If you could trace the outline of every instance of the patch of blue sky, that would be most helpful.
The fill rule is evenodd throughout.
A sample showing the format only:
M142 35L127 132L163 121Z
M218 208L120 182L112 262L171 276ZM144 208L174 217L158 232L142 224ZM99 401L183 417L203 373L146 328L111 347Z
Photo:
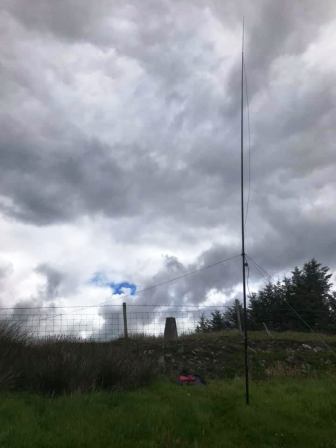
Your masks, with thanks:
M125 293L129 290L129 294L132 296L136 295L137 286L133 283L127 281L115 282L109 280L104 273L98 272L93 275L94 276L90 279L90 283L100 287L108 287L112 290L112 294L121 295Z

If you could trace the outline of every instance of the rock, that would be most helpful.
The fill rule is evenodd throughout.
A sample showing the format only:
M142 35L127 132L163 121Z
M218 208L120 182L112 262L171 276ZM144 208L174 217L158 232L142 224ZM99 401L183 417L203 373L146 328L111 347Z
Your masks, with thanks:
M306 344L302 344L302 348L306 349L311 350L312 348L310 345Z
M320 352L324 350L320 347L314 347L313 350L315 352Z

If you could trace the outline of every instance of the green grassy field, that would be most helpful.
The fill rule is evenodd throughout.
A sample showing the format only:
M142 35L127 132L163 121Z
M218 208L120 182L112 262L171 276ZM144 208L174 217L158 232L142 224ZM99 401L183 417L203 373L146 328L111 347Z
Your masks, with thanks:
M216 381L205 387L182 387L165 381L133 392L101 392L49 398L25 393L1 393L0 398L0 447L60 447L64 448L89 447L95 448L104 447L236 447L266 447L312 447L329 448L336 447L336 385L333 377L317 379L276 379L251 384L251 405L246 407L243 397L243 385L241 380Z

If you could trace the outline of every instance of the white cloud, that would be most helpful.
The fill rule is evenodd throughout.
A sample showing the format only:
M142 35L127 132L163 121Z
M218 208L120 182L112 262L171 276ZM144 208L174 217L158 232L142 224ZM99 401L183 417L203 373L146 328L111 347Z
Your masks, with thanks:
M297 1L281 5L259 1L252 4L214 1L146 2L141 7L135 2L95 2L71 0L35 2L29 6L21 0L3 1L0 11L0 90L2 97L0 108L0 184L2 264L13 267L2 276L2 303L11 304L21 300L41 298L41 289L46 295L53 273L62 277L55 300L64 303L97 303L109 298L110 291L92 287L88 282L95 272L104 272L114 281L129 280L141 286L170 277L172 263L180 273L239 252L239 104L241 17L243 5L246 17L246 62L249 86L252 139L252 187L247 240L248 250L275 272L281 272L314 255L335 268L332 245L335 221L334 143L335 77L335 23L330 20L335 9L333 1L318 7L310 1L311 13ZM190 300L200 303L206 298L211 302L238 294L239 266L225 269L190 279L140 300Z

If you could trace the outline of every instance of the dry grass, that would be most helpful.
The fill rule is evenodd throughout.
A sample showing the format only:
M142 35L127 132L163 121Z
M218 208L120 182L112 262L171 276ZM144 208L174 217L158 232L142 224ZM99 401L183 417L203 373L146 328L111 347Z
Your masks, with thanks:
M84 392L102 389L126 389L138 387L149 383L157 374L154 363L140 355L132 352L132 356L128 356L128 347L124 342L114 343L100 343L61 338L40 340L33 340L28 337L16 326L2 322L0 326L0 390L27 390L52 395L79 391Z

